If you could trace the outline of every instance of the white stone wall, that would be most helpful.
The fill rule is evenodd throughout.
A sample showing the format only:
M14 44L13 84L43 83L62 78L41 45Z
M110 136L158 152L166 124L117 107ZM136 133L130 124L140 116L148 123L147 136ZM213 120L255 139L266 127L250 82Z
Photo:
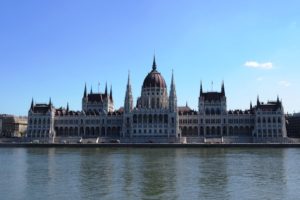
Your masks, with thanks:
M281 110L273 111L267 111L257 110L255 118L255 128L253 134L254 137L285 137L287 136L285 124L285 117L282 111Z
M27 137L36 138L53 138L55 137L54 126L54 118L55 120L54 112L55 112L53 108L48 112L44 114L36 113L31 112L33 111L29 111L28 118Z

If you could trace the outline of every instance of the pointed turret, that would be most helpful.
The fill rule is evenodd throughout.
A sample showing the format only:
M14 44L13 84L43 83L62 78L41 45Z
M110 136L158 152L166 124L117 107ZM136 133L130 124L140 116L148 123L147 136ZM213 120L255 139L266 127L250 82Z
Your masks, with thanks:
M224 97L225 95L225 90L224 81L222 81L221 92Z
M199 96L202 96L203 92L202 83L202 79L200 82L200 92Z
M93 94L92 86L91 85L90 94Z
M110 95L110 100L113 101L112 89L112 85L111 85L110 90L110 94L109 97Z
M152 70L156 70L157 68L155 57L155 55L154 55L152 67Z
M257 96L257 106L260 105L259 96Z
M130 72L128 72L128 79L127 84L125 97L124 108L125 113L128 113L132 111L133 107L133 99L131 87L130 78Z
M108 92L107 87L107 83L106 81L105 91L105 95L107 98Z
M171 83L170 90L169 103L169 107L170 111L174 112L177 111L177 101L176 88L175 86L174 73L172 69L172 74Z
M49 99L48 108L51 109L52 108L52 104L51 97Z
M87 89L86 84L85 82L84 95L83 93L83 98L86 98L87 96Z
M67 102L66 112L69 112L69 103Z
M171 89L174 94L175 97L176 95L176 87L175 86L174 73L172 69L171 85Z
M34 101L32 97L32 100L30 109L33 110L34 106Z
M253 109L252 102L251 100L250 102L250 110L252 110Z

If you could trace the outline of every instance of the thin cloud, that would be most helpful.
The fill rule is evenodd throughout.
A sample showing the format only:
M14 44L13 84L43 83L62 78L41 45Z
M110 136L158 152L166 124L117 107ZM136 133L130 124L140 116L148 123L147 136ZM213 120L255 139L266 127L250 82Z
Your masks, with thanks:
M245 62L244 66L251 68L252 68L262 69L269 70L273 68L273 64L270 62L261 63L254 61L249 61Z
M283 80L281 81L280 81L277 83L281 86L286 87L288 87L292 84L290 82Z
M264 79L264 77L259 77L255 80L259 81L263 81Z

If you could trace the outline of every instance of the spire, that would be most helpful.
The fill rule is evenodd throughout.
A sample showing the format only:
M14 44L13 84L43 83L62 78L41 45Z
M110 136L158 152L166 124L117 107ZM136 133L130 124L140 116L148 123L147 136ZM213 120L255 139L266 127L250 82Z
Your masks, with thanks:
M113 101L112 90L112 86L111 84L110 91L110 100Z
M127 114L128 113L131 111L132 111L133 107L133 98L131 89L130 76L130 72L128 72L128 78L126 91L125 95L124 110Z
M279 100L279 95L277 95L277 103L281 102Z
M157 68L155 57L155 55L154 55L152 67L152 70L156 70Z
M34 105L34 101L33 98L32 98L30 110L33 110Z
M48 108L51 109L52 107L52 103L51 98L50 96L49 101Z
M87 93L86 82L85 85L83 97L86 98L87 97Z
M188 107L188 102L186 100L186 107Z
M106 97L108 93L107 90L107 83L106 81L105 92Z
M91 85L90 94L93 94L92 86Z
M221 92L225 97L225 89L224 85L224 81L223 79L221 88Z
M172 69L171 83L171 87L174 86L175 86L174 77L174 70Z
M66 111L69 112L69 103L67 101L67 104Z
M169 103L169 108L171 112L173 112L177 111L177 101L176 88L175 86L174 73L172 69L171 87L170 88Z
M259 96L257 96L257 105L260 105Z
M176 90L174 76L174 71L172 70L171 84L170 91L170 98L176 98Z
M128 71L128 75L127 86L130 85L130 71Z
M202 83L202 79L200 82L200 95L198 96L202 96L203 92Z
M250 101L250 109L251 111L253 107L252 106L252 101Z

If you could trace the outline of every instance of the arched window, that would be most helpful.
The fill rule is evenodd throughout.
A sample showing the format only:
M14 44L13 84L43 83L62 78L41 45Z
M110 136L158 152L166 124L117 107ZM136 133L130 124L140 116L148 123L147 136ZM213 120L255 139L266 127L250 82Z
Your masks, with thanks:
M151 101L151 108L154 109L155 107L155 98L152 98Z
M163 117L160 113L159 118L159 123L162 123L163 121Z
M166 113L164 116L164 123L168 123L168 115Z
M209 115L210 113L209 109L207 108L205 112L206 115Z
M154 115L153 118L153 122L156 123L157 123L157 115Z
M148 123L147 119L148 120L146 113L143 118L143 123Z
M152 123L152 115L149 115L149 123Z
M133 123L137 123L137 115L133 115Z
M138 115L138 123L142 123L142 115Z

